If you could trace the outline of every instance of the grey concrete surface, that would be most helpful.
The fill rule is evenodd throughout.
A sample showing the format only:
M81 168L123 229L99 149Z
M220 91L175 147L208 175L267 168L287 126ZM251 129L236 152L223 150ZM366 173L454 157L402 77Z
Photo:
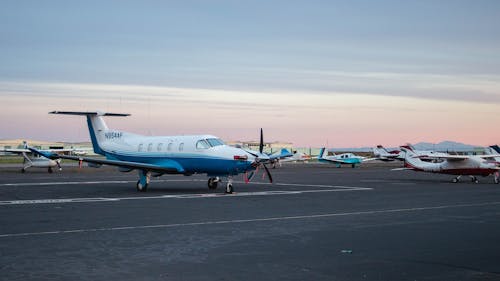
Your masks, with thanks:
M500 280L500 185L492 184L492 178L481 178L479 185L465 180L457 184L450 183L451 176L389 170L392 166L377 165L338 169L328 165L292 164L271 171L276 183L270 184L258 176L252 184L243 184L241 177L235 177L235 195L223 195L223 188L209 192L205 176L166 176L153 180L148 193L137 193L135 189L136 173L119 173L113 168L89 169L67 168L60 173L48 174L42 170L21 174L13 167L0 167L0 280L356 280Z

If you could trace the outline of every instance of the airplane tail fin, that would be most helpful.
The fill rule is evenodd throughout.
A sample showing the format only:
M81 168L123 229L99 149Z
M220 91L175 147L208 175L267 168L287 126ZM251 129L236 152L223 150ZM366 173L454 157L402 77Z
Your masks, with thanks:
M48 114L76 115L83 116L87 116L87 123L89 130L90 137L92 142L94 153L104 155L105 153L101 147L101 143L105 140L106 136L105 134L109 131L109 129L104 121L102 117L105 116L110 116L121 117L128 116L131 114L111 113L106 113L98 111L92 112L87 112L65 111L53 111Z
M380 156L389 154L389 153L382 145L378 145L372 149L373 154L377 156Z
M324 146L323 149L322 147L318 156L318 159L324 159L327 155L328 157L328 148L327 150Z
M404 153L404 158L405 164L404 164L406 168L411 168L418 169L418 166L423 162L414 151L410 146L401 146L401 149Z
M293 155L292 153L285 148L282 148L280 154L281 157L289 157Z
M497 145L490 145L492 146L488 146L496 152L496 153L500 154L500 147Z

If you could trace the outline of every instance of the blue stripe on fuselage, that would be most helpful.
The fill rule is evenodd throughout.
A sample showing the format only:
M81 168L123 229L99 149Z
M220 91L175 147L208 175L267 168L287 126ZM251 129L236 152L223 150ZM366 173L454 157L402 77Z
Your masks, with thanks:
M130 155L126 155L106 152L106 158L113 160L117 160L150 164L166 168L172 168L176 169L181 173L189 174L196 173L206 173L212 176L220 176L235 175L239 173L243 173L247 171L254 170L250 161L240 161L228 159L208 157L196 157L195 155L177 156L170 157L160 156L150 156Z

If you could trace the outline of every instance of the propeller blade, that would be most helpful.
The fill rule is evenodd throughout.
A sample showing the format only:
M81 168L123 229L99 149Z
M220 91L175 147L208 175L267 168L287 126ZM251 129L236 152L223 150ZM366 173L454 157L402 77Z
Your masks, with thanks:
M263 142L263 130L261 127L260 134L260 138L259 149L259 153L262 154L263 152L264 143Z
M260 156L250 151L243 149L241 149L255 157L256 157Z
M253 172L255 171L251 171L248 177L247 178L249 182L253 177L255 173Z
M272 183L273 181L273 179L270 172L265 164L263 164L264 167L269 179L269 182Z

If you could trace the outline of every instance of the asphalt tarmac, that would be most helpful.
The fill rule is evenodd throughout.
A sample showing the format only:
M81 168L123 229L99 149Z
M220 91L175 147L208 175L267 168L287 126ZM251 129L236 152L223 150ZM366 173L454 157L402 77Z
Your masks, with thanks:
M500 280L500 185L493 184L493 178L481 178L478 185L465 178L458 184L450 183L452 176L390 170L391 166L377 165L340 169L324 164L290 164L271 171L275 179L275 184L269 184L258 175L253 183L245 184L240 176L235 178L235 194L224 195L222 185L215 191L208 191L206 176L166 176L153 180L146 194L135 191L136 173L120 173L113 168L69 168L52 174L33 169L22 175L17 168L0 167L0 280L441 280Z

